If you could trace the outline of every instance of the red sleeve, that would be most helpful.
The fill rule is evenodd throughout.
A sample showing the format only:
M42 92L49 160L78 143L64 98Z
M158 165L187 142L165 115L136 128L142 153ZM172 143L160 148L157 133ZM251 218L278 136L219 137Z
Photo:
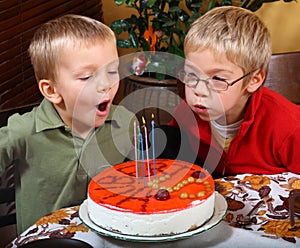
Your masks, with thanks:
M287 136L284 142L283 142L279 151L280 156L283 163L287 168L290 171L294 173L300 174L300 155L299 151L300 143L300 128L297 128L288 138Z

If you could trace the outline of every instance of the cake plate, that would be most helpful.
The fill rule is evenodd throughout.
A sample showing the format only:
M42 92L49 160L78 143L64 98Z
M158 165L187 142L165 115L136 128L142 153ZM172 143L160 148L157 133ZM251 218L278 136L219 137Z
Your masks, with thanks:
M171 241L188 238L194 236L198 235L210 229L218 224L222 219L225 215L227 210L227 203L224 197L216 191L215 196L215 206L214 213L212 216L205 224L198 228L193 230L178 234L171 235L157 236L142 236L128 235L115 232L104 229L92 222L88 215L87 206L87 199L80 205L79 212L79 217L84 224L90 229L98 234L118 239L137 242L154 242Z

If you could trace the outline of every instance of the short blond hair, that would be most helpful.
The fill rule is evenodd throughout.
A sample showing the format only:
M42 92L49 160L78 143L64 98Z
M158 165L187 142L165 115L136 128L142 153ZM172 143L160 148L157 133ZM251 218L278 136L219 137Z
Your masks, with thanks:
M34 70L37 81L44 79L55 81L57 69L59 68L59 62L64 48L72 46L76 47L93 45L98 42L103 42L107 41L116 42L114 32L106 25L94 19L85 16L70 14L68 14L43 24L35 33L28 50Z
M185 53L193 52L208 49L214 52L215 56L224 56L224 54L229 61L241 67L245 74L246 73L260 68L267 71L270 58L272 51L271 38L268 29L255 13L239 7L227 6L229 7L216 7L199 18L193 23L186 37L184 45Z

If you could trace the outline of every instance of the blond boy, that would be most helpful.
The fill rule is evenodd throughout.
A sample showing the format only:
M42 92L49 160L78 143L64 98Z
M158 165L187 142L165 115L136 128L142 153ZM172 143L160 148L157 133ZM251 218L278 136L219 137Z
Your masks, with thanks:
M114 33L106 25L87 17L75 15L65 15L42 25L36 32L30 45L29 52L40 91L45 98L40 105L25 115L15 115L10 118L7 126L0 129L0 174L2 174L6 166L15 162L16 204L18 233L22 232L40 218L52 211L63 207L80 204L86 197L87 186L91 177L106 166L122 162L131 148L132 126L133 115L124 108L114 106L112 102L119 86L118 57Z
M186 99L177 107L171 125L179 127L186 133L196 156L210 172L214 172L215 176L243 173L266 174L272 174L290 171L300 174L300 154L298 150L300 146L300 108L275 92L263 86L271 53L271 40L269 32L263 23L253 12L237 7L219 7L210 11L195 21L188 33L185 42L185 48L186 62L184 68L180 73L180 78L185 84Z

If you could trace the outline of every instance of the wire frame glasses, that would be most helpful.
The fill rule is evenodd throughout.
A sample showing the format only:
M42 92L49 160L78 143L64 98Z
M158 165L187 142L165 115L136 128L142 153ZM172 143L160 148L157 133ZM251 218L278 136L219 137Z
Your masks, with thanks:
M201 82L205 83L208 88L213 90L216 91L225 91L229 88L228 87L233 85L252 73L253 71L250 72L237 79L230 83L228 83L225 79L219 78L213 78L201 79L198 77L193 73L188 73L183 70L181 70L178 75L179 79L187 86L195 88L198 84L200 82Z

